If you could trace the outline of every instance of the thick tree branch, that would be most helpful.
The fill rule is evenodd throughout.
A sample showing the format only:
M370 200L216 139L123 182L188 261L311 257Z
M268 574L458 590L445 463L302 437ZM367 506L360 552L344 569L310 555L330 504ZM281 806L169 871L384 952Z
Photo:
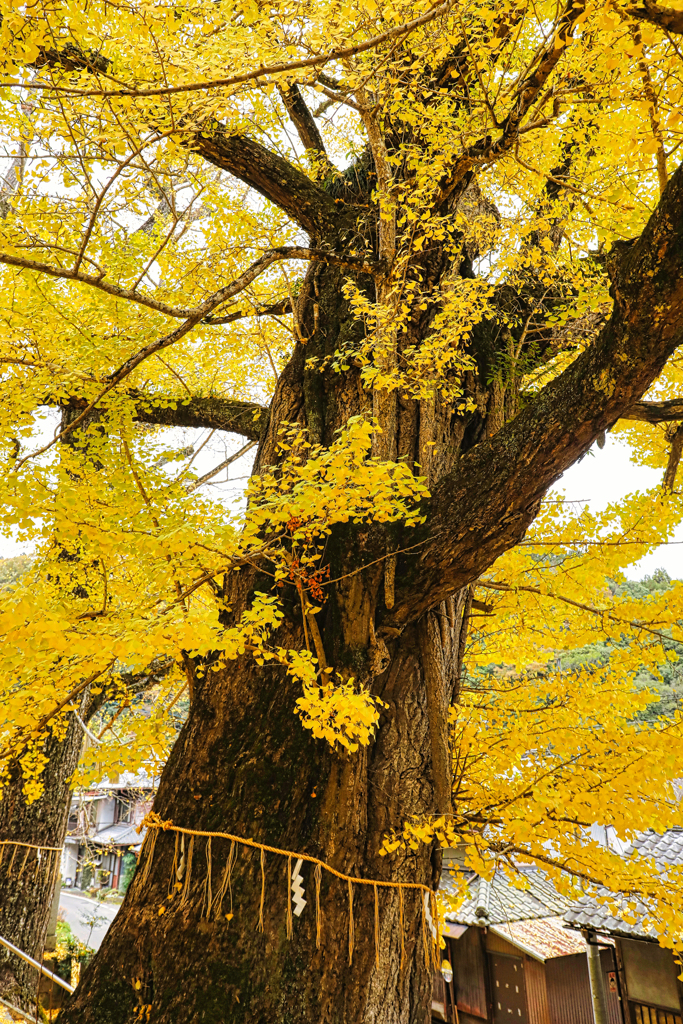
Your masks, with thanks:
M637 404L683 339L683 165L671 178L641 237L632 243L615 246L607 261L614 300L612 315L594 343L491 439L472 448L436 487L425 508L426 524L422 529L422 553L401 556L396 576L397 590L396 608L384 618L386 627L400 628L480 575L504 552L519 542L536 515L545 492L592 444L597 437Z
M136 403L135 421L162 426L221 430L243 436L252 441L257 441L268 413L267 408L256 403L214 396L192 396L187 402L180 398L173 399L174 404L153 404L160 398L145 396L136 391L129 391L129 395ZM85 409L88 404L86 399L72 398L68 405L74 409ZM50 405L60 404L55 400L48 398L41 404Z
M285 159L251 139L230 133L216 121L191 134L190 147L215 166L234 175L278 206L314 238L339 237L339 210L333 198ZM98 75L106 74L110 63L105 57L84 52L71 43L61 49L53 48L44 50L33 66L62 68L68 72L77 68ZM87 95L109 95L108 90L97 89L83 90L63 89L51 83L33 82L31 87ZM232 77L236 83L290 66L284 65L275 69L259 69L255 72ZM446 8L446 4L401 29L404 33L432 18L441 10ZM172 87L170 92L204 89L220 83L194 83L190 86ZM296 67L326 62L329 57L294 63ZM134 89L117 89L113 94L141 95ZM142 93L157 95L168 92L167 87ZM355 52L369 48L362 45L350 48Z
M632 407L621 414L620 419L648 422L654 424L662 422L669 422L683 420L683 399L672 399L660 402L652 401L642 401L635 403Z
M626 13L637 20L646 21L655 25L665 31L683 35L683 11L661 6L651 0L644 0L642 6L624 8Z
M221 126L215 126L211 132L205 129L194 137L192 149L213 165L232 174L283 210L314 239L333 238L339 235L341 211L334 198L285 159L249 138L230 134Z
M306 149L314 151L324 158L327 165L329 162L323 140L315 120L304 99L298 85L295 83L290 86L279 87L279 92L291 120L295 126L300 139Z

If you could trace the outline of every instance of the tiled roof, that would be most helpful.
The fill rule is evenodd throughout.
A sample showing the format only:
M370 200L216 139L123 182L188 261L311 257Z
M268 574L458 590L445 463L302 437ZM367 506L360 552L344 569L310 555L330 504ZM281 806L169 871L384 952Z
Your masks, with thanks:
M445 920L464 924L485 926L523 920L546 918L563 914L570 904L569 900L559 894L540 870L534 867L524 866L519 868L519 874L514 881L503 871L498 871L490 882L470 873L467 897L458 909L445 913ZM439 891L443 895L456 894L459 890L455 883L458 869L447 868L442 874Z
M634 840L629 852L635 851L642 856L653 856L658 865L683 865L683 828L673 828L661 835L649 830Z
M597 931L618 936L645 939L656 939L656 930L644 924L647 909L641 904L636 904L636 912L639 916L638 920L632 924L613 915L609 907L600 902L596 897L587 895L574 903L565 914L564 919L567 924L575 928L587 927ZM636 853L642 856L654 858L656 863L661 870L666 870L666 866L683 865L683 828L673 828L660 835L650 830L636 838L626 852L626 856ZM605 896L609 895L609 890L601 889L598 895Z
M106 791L130 789L139 790L156 790L160 776L149 776L143 768L140 771L136 773L128 771L124 771L115 777L115 781L106 778L90 787L89 790Z
M562 917L550 917L541 919L513 922L492 927L491 931L516 945L535 955L542 961L554 958L579 953L585 953L586 947L583 937L564 926Z
M645 915L645 906L637 907L641 915L638 921L633 924L627 922L613 915L609 907L599 902L596 897L587 895L574 903L567 911L564 916L565 923L574 928L589 928L596 931L622 937L646 939L656 939L656 933L650 928L646 928L642 923ZM599 895L608 896L608 890L602 888Z

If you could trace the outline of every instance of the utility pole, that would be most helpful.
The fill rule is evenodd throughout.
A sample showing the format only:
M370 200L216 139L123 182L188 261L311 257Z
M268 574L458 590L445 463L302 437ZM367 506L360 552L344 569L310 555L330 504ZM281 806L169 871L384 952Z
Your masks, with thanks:
M607 1006L605 988L600 953L600 948L595 933L586 929L583 933L586 944L586 951L590 982L594 1020L595 1024L608 1024Z

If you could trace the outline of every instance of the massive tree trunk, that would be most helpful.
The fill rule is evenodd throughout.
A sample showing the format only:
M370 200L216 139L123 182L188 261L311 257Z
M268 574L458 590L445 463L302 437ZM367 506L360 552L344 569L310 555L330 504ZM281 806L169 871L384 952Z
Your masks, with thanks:
M616 311L593 345L521 412L501 415L501 385L491 380L485 358L490 337L480 339L480 373L469 381L479 412L465 420L440 402L398 401L388 448L423 467L432 489L422 530L336 527L326 550L332 584L318 620L327 663L365 683L386 703L374 743L354 754L334 752L302 729L294 714L299 687L278 668L252 665L247 657L230 668L199 666L191 713L164 773L154 809L162 818L198 831L225 831L276 847L321 858L341 872L370 879L421 882L435 888L440 869L438 853L426 848L385 859L378 856L383 835L413 814L443 813L448 803L446 716L458 680L465 588L502 552L521 540L548 486L641 396L681 340L680 217L683 176L679 170L641 239L611 261ZM175 836L161 831L147 866L137 874L111 930L64 1015L67 1024L122 1024L144 1011L151 1022L255 1022L273 1024L425 1024L431 975L424 956L420 897L379 889L379 948L376 954L373 888L353 887L353 959L350 952L349 892L345 883L322 873L320 947L316 945L315 881L310 866L303 866L306 907L287 938L288 858L266 853L263 931L258 928L262 891L260 854L239 846L232 876L232 904L227 896L220 916L204 914L209 860L214 895L229 855L229 841L194 839L191 878L187 840L183 893L172 898ZM305 360L333 352L355 327L341 294L339 271L313 266L302 289L298 314L307 346L299 345L279 384L261 440L258 466L274 463L278 425L297 421L307 426L313 439L329 444L337 427L370 403L355 374L314 373ZM226 599L236 620L256 591L270 588L269 578L254 571L233 576ZM274 639L282 647L300 649L306 645L298 600L284 601L287 618ZM448 267L436 253L421 269L437 283ZM412 547L398 557L393 600L386 570L387 554ZM425 336L429 325L415 318L412 342ZM429 441L439 441L438 455L429 459Z
M207 839L194 839L189 898L167 900L175 850L174 834L159 833L147 882L141 869L93 967L88 970L66 1019L107 1024L132 1019L136 1006L152 1005L152 1020L258 1022L425 1021L431 978L426 968L421 926L422 895L405 890L402 912L396 890L379 890L379 956L376 960L373 888L353 886L353 959L349 953L348 884L324 873L320 893L320 949L316 948L315 881L311 864L303 867L306 906L287 939L288 858L266 853L263 933L258 930L261 889L259 852L238 846L232 878L232 902L227 895L220 916L203 917L207 871ZM439 876L440 861L428 848L394 861L378 856L383 834L413 814L432 813L437 807L429 696L420 655L420 632L426 629L446 671L442 707L447 708L456 674L463 603L454 597L389 643L388 665L374 680L373 690L387 703L377 741L366 751L338 756L302 729L293 714L299 687L278 670L245 666L208 673L197 692L189 720L171 755L155 805L158 814L190 828L230 832L278 847L319 857L344 873L368 878L423 882L434 888ZM214 839L211 844L212 886L214 895L229 856L230 842ZM302 647L303 632L290 627L283 641ZM359 614L357 627L369 619Z
M71 715L64 737L50 736L45 745L46 766L42 777L44 792L38 799L29 803L24 792L24 780L20 764L15 761L0 800L0 844L0 856L0 935L40 962L42 958L53 899L61 863L61 850L66 833L71 797L70 782L78 762L84 733L75 718ZM21 1009L34 1012L39 972L0 946L0 997ZM33 847L56 847L54 851L44 850L39 852Z

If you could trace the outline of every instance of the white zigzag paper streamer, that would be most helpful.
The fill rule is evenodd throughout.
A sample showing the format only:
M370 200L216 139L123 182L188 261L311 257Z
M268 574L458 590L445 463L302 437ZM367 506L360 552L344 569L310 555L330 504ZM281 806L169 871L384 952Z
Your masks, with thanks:
M307 902L304 898L303 876L299 873L303 862L302 858L298 858L293 870L292 875L293 913L296 917L300 916Z
M437 933L431 913L430 904L430 897L429 893L425 892L424 895L425 917L434 942L437 940Z

